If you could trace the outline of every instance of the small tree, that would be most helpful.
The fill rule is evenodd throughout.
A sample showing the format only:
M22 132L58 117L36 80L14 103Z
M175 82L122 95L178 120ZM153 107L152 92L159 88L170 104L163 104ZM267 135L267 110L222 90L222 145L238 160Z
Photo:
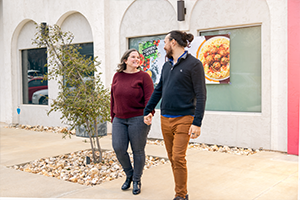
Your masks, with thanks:
M98 123L103 123L110 120L110 95L109 90L105 88L100 79L101 72L97 72L97 68L100 64L100 62L96 61L97 57L93 58L84 56L79 53L80 45L71 44L75 36L70 32L63 32L58 25L48 26L46 24L37 25L37 30L33 44L35 44L39 47L47 47L48 63L48 72L45 78L49 80L54 79L58 81L59 89L58 97L52 101L50 105L51 109L47 112L48 116L52 111L60 111L62 114L61 118L62 122L70 126L71 130L72 130L76 127L84 126L89 135L89 136L94 162L97 163L102 161L102 152L99 140L97 126Z

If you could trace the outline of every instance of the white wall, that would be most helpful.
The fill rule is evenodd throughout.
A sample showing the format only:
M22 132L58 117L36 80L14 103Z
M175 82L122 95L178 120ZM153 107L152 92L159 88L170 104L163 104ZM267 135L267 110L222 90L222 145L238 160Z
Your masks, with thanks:
M3 29L0 28L3 40L3 48L0 48L0 53L3 58L0 62L1 68L1 90L0 102L1 106L0 121L8 123L16 122L34 125L38 124L47 125L62 125L59 120L59 113L51 114L48 118L45 114L49 106L22 105L21 100L21 91L20 80L21 66L19 48L29 48L30 44L26 39L30 33L29 27L32 22L64 25L64 29L70 29L78 37L78 41L94 41L94 53L101 61L102 80L106 86L110 87L111 80L122 53L128 48L127 39L131 37L136 37L160 34L165 34L171 30L176 29L184 30L197 35L199 31L204 30L247 26L260 24L262 32L262 113L209 112L205 113L202 129L202 135L195 141L200 142L257 148L261 147L275 150L286 151L287 145L287 75L286 71L287 67L287 5L286 1L262 0L246 0L242 1L236 0L184 0L187 9L186 20L182 22L177 22L177 0L100 0L96 1L54 0L2 0L3 8ZM157 110L149 137L161 138L159 111ZM49 90L54 98L57 93L56 84L49 82ZM20 117L16 113L16 109L19 105L22 111ZM219 121L219 128L212 125L215 120ZM36 116L41 116L37 120Z
M287 1L279 1L267 0L268 5L270 12L270 48L270 56L271 68L269 72L265 72L271 74L271 138L271 149L283 151L287 151L287 111L288 113L287 104L287 63L287 54L288 56L287 47Z
M0 0L0 69L3 73L4 67L4 55L3 57L4 52L2 51L4 51L3 32L3 4L2 0ZM4 109L5 111L5 98L1 97L3 98L0 98L0 121L5 118ZM0 82L0 92L4 91L5 81L4 83L4 79L1 75Z

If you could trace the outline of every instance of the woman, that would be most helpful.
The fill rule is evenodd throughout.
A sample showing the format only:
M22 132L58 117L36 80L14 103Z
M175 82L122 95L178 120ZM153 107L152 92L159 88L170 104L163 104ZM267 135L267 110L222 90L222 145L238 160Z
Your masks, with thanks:
M126 175L126 180L120 189L124 190L128 189L133 181L133 189L132 191L134 195L139 194L141 190L141 178L145 162L145 147L148 133L150 129L150 125L146 125L143 121L143 111L149 100L154 89L152 80L148 73L139 70L140 61L139 52L135 49L128 49L121 58L121 62L118 66L118 68L113 78L111 89L111 106L112 128L112 144L118 159L121 164ZM133 160L134 166L131 165L129 154L127 153L129 142L133 153Z

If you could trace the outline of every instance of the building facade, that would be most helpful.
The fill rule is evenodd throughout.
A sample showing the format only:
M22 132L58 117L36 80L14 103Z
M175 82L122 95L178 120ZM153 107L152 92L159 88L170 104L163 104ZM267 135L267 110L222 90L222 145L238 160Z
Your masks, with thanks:
M297 55L289 53L299 50L299 36L297 30L299 4L297 0L188 0L184 1L186 12L184 21L177 21L177 0L90 0L86 1L72 0L0 0L0 63L1 71L0 122L50 126L64 126L60 120L60 113L45 114L50 108L49 103L41 100L36 101L33 97L34 90L30 90L32 79L37 80L47 70L42 67L44 58L37 55L44 55L45 49L38 49L32 43L37 24L44 23L51 25L57 24L65 31L71 31L75 36L74 42L83 45L83 53L97 56L101 62L102 80L105 86L109 88L119 60L124 51L129 48L136 47L136 43L154 38L161 39L171 30L183 30L191 33L196 36L214 34L229 34L231 41L231 84L223 85L207 85L208 93L207 107L202 127L202 134L195 142L281 151L293 154L298 154L299 122L299 80L296 75L300 67L296 61ZM162 138L160 127L160 113L157 109L149 137L156 138ZM51 80L47 83L45 89L50 101L56 97L58 93L57 83ZM298 46L294 44L298 39Z

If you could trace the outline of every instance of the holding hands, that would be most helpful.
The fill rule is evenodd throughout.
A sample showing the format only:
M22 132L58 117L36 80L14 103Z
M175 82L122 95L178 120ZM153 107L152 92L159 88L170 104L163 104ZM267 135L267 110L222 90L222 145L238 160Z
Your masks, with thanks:
M152 117L153 117L152 113L150 113L146 116L144 116L144 123L148 125L150 125L152 122Z

